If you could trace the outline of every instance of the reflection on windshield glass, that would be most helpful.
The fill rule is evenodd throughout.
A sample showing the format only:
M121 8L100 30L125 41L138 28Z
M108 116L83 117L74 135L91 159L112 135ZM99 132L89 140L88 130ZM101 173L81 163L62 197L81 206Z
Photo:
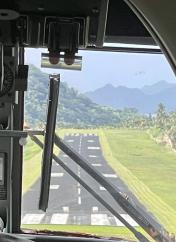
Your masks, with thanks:
M176 187L176 164L175 160L176 134L175 126L176 122L175 103L174 99L176 88L175 78L168 65L162 55L109 53L81 52L83 56L83 72L56 71L61 74L61 81L56 131L63 140L77 152L86 159L88 163L119 190L127 200L131 198L134 204L138 204L142 208L146 207L150 215L165 227L169 232L176 233L176 228L175 196L173 192ZM22 226L28 228L71 231L110 236L118 236L128 238L133 238L124 225L90 194L61 167L54 160L52 164L49 204L46 214L38 209L40 186L41 152L39 147L29 140L24 152L23 187ZM30 52L27 59L30 63L29 84L25 99L25 128L43 128L45 124L48 89L48 70L41 71L36 60L32 60ZM55 154L79 177L102 197L132 226L142 231L138 223L118 205L115 202L104 187L100 185L83 170L66 154L55 147Z

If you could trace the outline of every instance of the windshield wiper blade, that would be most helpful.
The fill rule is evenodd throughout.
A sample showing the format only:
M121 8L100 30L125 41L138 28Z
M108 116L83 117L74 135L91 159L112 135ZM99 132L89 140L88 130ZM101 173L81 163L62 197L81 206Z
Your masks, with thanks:
M55 134L55 143L57 147L58 147L74 161L93 178L101 185L107 190L107 191L121 207L126 212L155 240L161 242L172 242L169 236L167 231L163 228L163 226L156 221L140 207L125 198L120 191L110 182L98 171L89 164L89 162L71 147L67 144L59 137Z
M54 154L52 156L55 161L69 174L81 185L91 194L106 208L118 219L129 229L140 242L150 242L144 235L135 229L135 227L131 226L131 224L126 221L114 208L110 205L96 192L88 185L77 175L60 159ZM32 135L30 135L31 138L42 150L44 146L42 142L36 137Z

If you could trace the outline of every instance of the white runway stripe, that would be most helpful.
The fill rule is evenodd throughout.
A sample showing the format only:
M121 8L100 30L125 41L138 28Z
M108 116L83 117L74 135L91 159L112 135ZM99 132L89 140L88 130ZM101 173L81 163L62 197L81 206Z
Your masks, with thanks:
M24 224L40 224L41 221L45 215L46 214L26 214L22 219L21 223Z
M90 158L96 158L98 156L94 155L89 155Z
M103 165L99 163L92 163L92 166L99 167L101 167Z
M99 208L97 206L93 206L95 207L92 207L92 214L85 214L86 217L90 217L91 225L112 225L112 218L115 222L116 226L122 227L123 226L124 226L115 216L109 215L105 213L101 214L102 213L98 213ZM69 211L70 210L68 206L63 206L62 209L63 213L54 213L49 216L48 224L67 224L69 220L69 216L74 217L75 218L73 224L80 224L80 214L70 214ZM22 224L40 224L45 223L45 214L36 213L36 214L33 213L29 214L30 213L26 214L22 217ZM127 214L121 214L122 217L132 226L140 226ZM83 220L82 223L83 224L84 224ZM87 223L86 221L86 225L88 225ZM47 213L46 216L48 216Z
M87 140L87 142L92 143L96 141L93 140Z
M50 223L53 224L66 224L68 219L69 214L66 214L56 213L52 215Z
M121 214L122 217L132 226L140 226L127 214ZM114 216L116 223L116 225L119 226L125 226L115 217Z
M64 206L63 209L63 211L68 213L69 211L69 207L68 206Z
M64 173L51 173L51 177L63 177Z
M64 157L68 157L69 156L65 154L61 155Z
M50 185L50 189L52 190L56 190L59 189L60 186L58 185Z
M81 190L79 186L78 191L78 195L82 194L81 193Z
M94 212L98 212L98 208L99 207L95 206L93 207L92 208L93 213Z
M91 225L110 225L110 220L109 222L108 215L106 214L91 214Z
M81 198L82 197L78 196L78 204L81 205Z
M69 142L73 142L75 141L71 139L66 141L68 142L71 143Z
M115 174L103 174L104 177L109 178L117 178L117 175Z
M91 146L87 148L90 150L99 150L101 148L99 147L91 147Z
M107 191L105 190L107 189L102 186L100 186L100 190L103 191Z

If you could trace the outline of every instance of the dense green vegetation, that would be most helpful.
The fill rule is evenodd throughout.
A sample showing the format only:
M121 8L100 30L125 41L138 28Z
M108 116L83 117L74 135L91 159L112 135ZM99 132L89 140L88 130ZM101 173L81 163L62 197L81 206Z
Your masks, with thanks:
M88 98L82 94L78 93L75 89L67 87L67 83L61 82L60 91L58 112L57 119L57 124L61 127L85 127L108 126L116 126L120 121L120 111L107 107L100 106L94 103ZM47 94L48 86L48 74L42 72L34 66L30 66L29 79L29 85L25 100L25 119L28 125L38 126L43 125L46 119L46 112L47 100L48 92Z
M59 99L59 103L57 119L57 127L81 128L85 128L108 127L113 127L130 126L130 120L138 120L142 117L135 108L125 108L122 110L111 108L112 107L101 106L93 102L88 98L73 88L68 87L68 86L65 82L61 82ZM45 122L46 118L46 112L47 102L48 92L47 94L48 86L48 74L42 72L34 66L30 66L29 77L28 91L25 98L25 119L26 123L30 126L43 126Z

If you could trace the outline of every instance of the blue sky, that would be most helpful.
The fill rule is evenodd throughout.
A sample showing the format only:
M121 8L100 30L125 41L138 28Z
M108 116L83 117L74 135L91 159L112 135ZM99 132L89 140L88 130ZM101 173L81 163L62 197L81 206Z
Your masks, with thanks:
M115 86L123 85L132 88L138 87L139 89L145 85L150 85L162 80L169 82L176 82L175 76L168 63L166 59L163 55L159 54L148 54L116 53L79 51L79 55L83 56L83 64L82 71L55 70L41 68L43 72L52 73L61 73L61 81L66 81L69 85L74 87L81 92L84 92L97 89L109 83ZM27 64L32 64L40 68L41 49L30 49L25 50L26 60ZM47 52L43 48L42 52Z

